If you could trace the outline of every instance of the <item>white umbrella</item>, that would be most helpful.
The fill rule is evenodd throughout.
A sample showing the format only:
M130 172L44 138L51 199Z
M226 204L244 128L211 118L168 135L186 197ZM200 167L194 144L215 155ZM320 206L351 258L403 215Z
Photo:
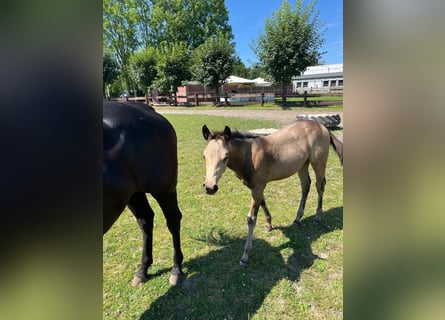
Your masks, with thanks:
M251 85L255 84L255 81L231 75L227 78L226 79L226 84L241 85Z
M251 81L254 81L254 85L257 87L268 87L272 86L272 83L265 80L264 78L259 77Z

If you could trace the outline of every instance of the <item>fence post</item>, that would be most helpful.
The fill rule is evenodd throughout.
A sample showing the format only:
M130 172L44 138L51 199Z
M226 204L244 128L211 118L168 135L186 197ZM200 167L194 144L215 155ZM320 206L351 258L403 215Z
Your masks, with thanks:
M307 92L305 89L303 96L304 100L303 101L303 107L305 107L306 109L307 105Z
M198 93L195 93L195 105L198 106L199 106L199 104Z
M261 106L264 106L264 92L262 92L261 95Z

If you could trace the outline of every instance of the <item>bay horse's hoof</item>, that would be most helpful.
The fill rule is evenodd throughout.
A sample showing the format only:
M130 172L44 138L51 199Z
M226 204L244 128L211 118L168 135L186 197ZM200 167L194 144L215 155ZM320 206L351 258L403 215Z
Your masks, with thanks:
M296 225L296 226L300 225L300 221L294 220L294 223L293 221L292 225Z
M182 283L185 279L186 278L184 274L185 273L180 273L182 274L171 274L169 279L169 283L172 285L178 285Z
M264 227L264 231L269 232L271 232L272 228L271 226L267 225L265 226Z
M146 282L149 279L147 278L142 278L138 276L135 276L132 281L131 284L134 287L136 287L141 284Z
M244 267L242 268L247 267L248 263L247 262L243 262L241 259L239 263L240 267Z

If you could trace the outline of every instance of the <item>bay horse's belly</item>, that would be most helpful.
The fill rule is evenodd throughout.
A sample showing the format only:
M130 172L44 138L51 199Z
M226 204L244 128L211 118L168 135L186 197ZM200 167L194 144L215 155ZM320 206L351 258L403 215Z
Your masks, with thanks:
M145 105L137 104L124 104L105 101L103 107L104 137L103 186L104 232L110 227L123 210L132 194L139 192L158 194L167 194L176 190L177 176L177 145L176 134L170 123L163 117Z

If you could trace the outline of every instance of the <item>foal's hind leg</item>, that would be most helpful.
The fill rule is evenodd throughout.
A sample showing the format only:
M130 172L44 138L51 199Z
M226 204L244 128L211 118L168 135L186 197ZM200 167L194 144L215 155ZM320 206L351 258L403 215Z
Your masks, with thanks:
M308 194L310 189L311 181L309 174L308 167L309 163L307 161L303 166L298 172L299 177L300 181L302 194L301 193L301 198L298 210L296 219L294 220L294 224L299 224L302 217L304 213L306 203Z
M316 217L314 221L315 223L320 224L321 222L323 198L323 196L325 188L326 181L325 176L326 162L321 162L323 163L312 163L312 166L314 170L316 178L316 184L318 196L318 200L316 212Z
M181 249L180 238L180 231L182 215L181 211L179 209L177 199L177 194L175 190L174 192L164 195L158 195L160 194L153 195L158 202L162 210L166 220L168 229L172 235L173 241L174 250L173 261L173 266L169 280L170 284L175 285L181 283L184 277L184 274L182 270L183 254Z
M266 224L264 228L268 232L272 230L272 218L268 209L266 205L265 199L263 195L263 198L261 202L261 206L264 212L266 220Z
M149 267L153 262L152 253L153 227L153 223L154 213L150 206L144 193L136 193L132 195L129 201L128 206L131 211L136 218L143 235L143 240L142 259L141 264L132 283L133 287L137 285L148 280L148 276L147 271Z

